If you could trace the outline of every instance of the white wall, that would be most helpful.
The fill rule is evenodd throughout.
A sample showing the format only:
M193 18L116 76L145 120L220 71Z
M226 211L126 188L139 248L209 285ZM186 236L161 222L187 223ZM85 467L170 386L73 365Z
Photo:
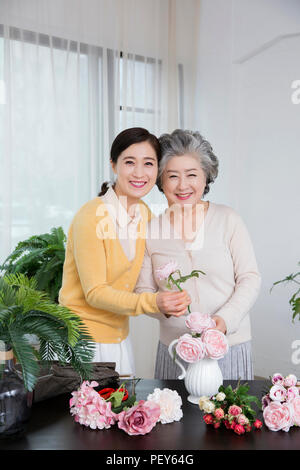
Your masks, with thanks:
M220 159L220 175L208 198L217 202L228 204L238 210L247 224L254 244L263 281L260 295L251 313L252 321L255 375L267 376L277 371L284 373L294 372L299 375L299 366L291 361L293 340L300 339L300 322L292 323L288 301L293 291L292 287L279 286L270 294L269 290L274 282L297 270L297 263L300 259L299 241L300 217L299 183L300 163L299 153L300 135L300 105L292 104L292 82L300 77L300 3L296 0L230 0L201 0L196 119L198 127L210 141Z

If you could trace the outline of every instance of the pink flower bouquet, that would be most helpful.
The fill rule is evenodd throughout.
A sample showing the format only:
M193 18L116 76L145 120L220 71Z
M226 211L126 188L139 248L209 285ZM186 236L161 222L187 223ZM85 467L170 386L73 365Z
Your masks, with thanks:
M262 428L262 422L256 418L256 413L254 409L252 409L251 403L254 402L259 406L259 400L254 396L248 395L249 387L247 384L242 384L238 383L237 387L233 390L231 384L225 388L223 385L218 388L218 393L211 397L205 396L200 397L199 404L199 408L204 412L203 419L207 425L212 425L216 430L222 426L240 435L244 434L252 430L256 430Z
M187 362L192 363L196 362L206 357L213 359L221 359L227 353L229 348L227 338L221 331L214 329L216 325L215 321L209 315L198 312L193 312L187 316L185 324L191 331L191 333L186 333L179 338L176 347L176 352L180 358Z
M300 397L299 390L297 387L297 379L295 375L291 374L285 377L278 373L275 373L271 378L271 382L269 390L262 398L263 418L266 426L272 431L277 431L281 430L287 432L293 425L300 426Z
M144 435L150 432L158 422L165 424L180 420L182 416L181 406L182 402L181 398L176 391L155 389L154 393L148 396L147 400L136 401L135 395L133 395L123 402L124 395L126 391L123 385L113 393L106 399L101 396L95 389L99 384L94 381L90 382L84 381L77 391L72 392L72 397L69 402L70 408L70 413L74 416L75 422L93 429L107 429L117 423L119 429L124 431L131 436L136 435Z

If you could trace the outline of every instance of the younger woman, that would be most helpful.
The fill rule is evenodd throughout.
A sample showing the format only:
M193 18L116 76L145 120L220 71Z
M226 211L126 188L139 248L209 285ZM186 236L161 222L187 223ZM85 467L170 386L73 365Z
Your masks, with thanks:
M160 146L157 138L146 130L141 128L131 128L120 133L112 143L110 160L116 179L115 184L111 187L104 183L98 196L82 206L74 217L69 230L63 273L63 280L58 301L80 315L97 345L94 361L116 362L116 369L120 375L134 375L134 361L129 336L129 317L145 313L157 313L161 312L171 315L179 316L185 312L190 298L184 293L132 293L141 268L144 255L146 225L151 216L149 209L140 199L150 191L156 182L160 152Z

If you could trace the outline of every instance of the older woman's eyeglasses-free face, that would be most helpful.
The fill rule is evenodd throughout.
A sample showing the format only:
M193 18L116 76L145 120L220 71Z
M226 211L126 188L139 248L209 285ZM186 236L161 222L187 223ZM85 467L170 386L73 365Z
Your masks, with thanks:
M168 201L169 206L176 204L184 205L187 204L194 205L200 201L202 197L206 184L206 176L199 163L199 159L190 154L186 154L181 156L175 156L168 161L162 175L162 189Z

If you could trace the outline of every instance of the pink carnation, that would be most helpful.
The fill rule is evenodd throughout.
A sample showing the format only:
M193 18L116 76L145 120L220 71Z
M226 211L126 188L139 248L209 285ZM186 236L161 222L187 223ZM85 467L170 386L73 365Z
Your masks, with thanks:
M192 312L186 317L186 321L185 322L186 326L194 332L199 334L206 330L210 328L215 328L216 324L214 320L212 319L210 315L201 313L199 312Z
M229 347L227 339L225 335L221 331L214 329L207 329L203 334L201 338L205 346L207 356L213 359L219 359L223 358L228 351Z
M299 396L292 400L290 404L293 410L294 418L294 424L298 426L300 426L300 396Z
M167 280L169 276L173 273L178 269L178 265L176 261L171 261L156 269L155 271L157 279L161 281L163 280Z
M270 399L276 401L282 402L285 401L287 393L285 388L281 385L273 385L270 390L269 393Z
M159 405L153 401L140 400L138 404L130 408L126 411L122 411L118 416L118 427L123 430L130 435L144 435L150 432L156 424L160 416L161 409Z
M205 348L201 339L193 337L189 334L185 334L180 337L176 346L176 351L179 356L185 361L191 363L197 362L205 357Z
M278 431L280 430L289 431L289 429L293 424L294 419L293 416L293 409L291 405L287 403L281 403L277 401L273 401L265 408L263 412L263 416L266 426L272 431Z

